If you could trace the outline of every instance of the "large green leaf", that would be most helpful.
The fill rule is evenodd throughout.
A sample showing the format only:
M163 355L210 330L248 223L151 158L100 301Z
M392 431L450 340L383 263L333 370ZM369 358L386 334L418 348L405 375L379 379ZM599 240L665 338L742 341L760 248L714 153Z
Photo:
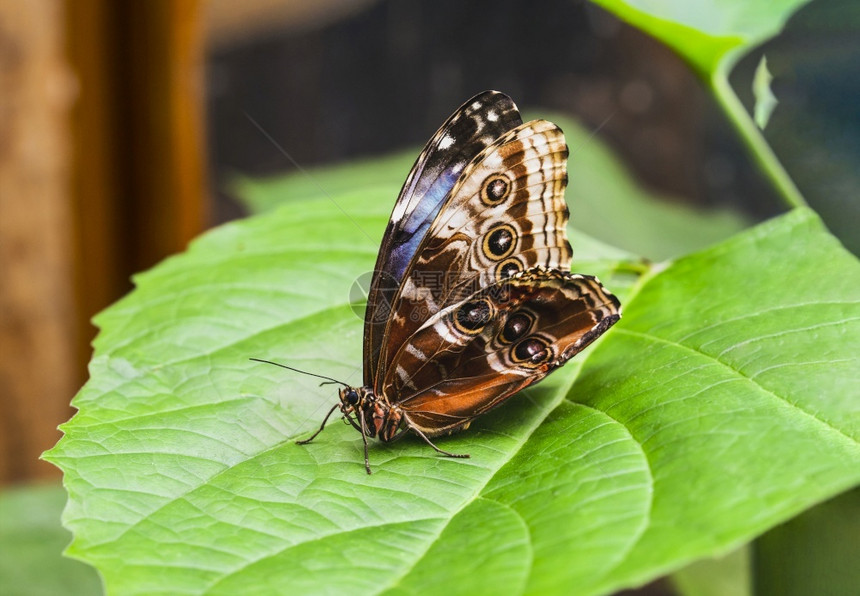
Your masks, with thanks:
M600 343L547 380L479 421L468 431L440 441L444 448L472 453L471 460L442 459L417 439L372 446L373 476L363 473L361 439L352 428L334 423L310 446L292 443L314 429L335 398L332 387L247 359L264 356L358 384L362 323L348 305L348 286L371 266L391 202L347 193L333 199L293 204L272 214L224 226L194 242L189 251L136 278L137 290L96 318L100 328L89 382L73 402L80 412L62 428L67 435L45 456L64 470L70 501L63 520L76 536L68 552L97 566L112 593L475 593L600 593L645 582L697 558L727 552L779 522L860 481L857 410L860 267L807 210L800 210L633 280L603 247L574 234L578 271L598 273L625 303L625 318Z
M805 201L763 137L753 120L729 85L728 76L734 66L740 58L758 44L777 34L791 15L809 0L630 0L591 0L659 40L685 59L711 89L739 134L750 150L750 154L783 197L787 205L796 206L804 205Z
M707 76L725 66L720 63L727 59L733 60L738 50L743 51L777 34L791 15L809 0L664 0L592 0L630 23L664 42L690 63L701 74Z

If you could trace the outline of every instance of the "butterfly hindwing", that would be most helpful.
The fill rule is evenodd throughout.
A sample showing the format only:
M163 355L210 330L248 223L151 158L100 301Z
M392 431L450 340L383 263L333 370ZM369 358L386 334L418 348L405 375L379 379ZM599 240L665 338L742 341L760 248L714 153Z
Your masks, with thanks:
M462 427L475 417L493 408L518 391L540 380L578 353L620 318L619 301L604 288L596 278L537 267L521 272L506 280L494 282L461 302L447 307L431 317L396 351L381 388L384 395L398 395L397 402L411 424L430 436L455 430Z
M521 125L501 136L473 159L445 202L408 267L392 302L392 311L377 366L376 386L385 377L395 352L429 316L510 275L537 266L568 271L572 253L566 234L568 210L563 196L567 181L566 164L568 152L561 130L550 122L539 120Z
M402 281L403 275L444 202L458 181L467 165L482 151L504 133L523 123L515 104L507 95L494 91L486 91L474 97L460 107L440 128L427 144L416 161L399 195L382 241L369 293L365 322L364 362L365 384L371 384L374 377L392 301Z

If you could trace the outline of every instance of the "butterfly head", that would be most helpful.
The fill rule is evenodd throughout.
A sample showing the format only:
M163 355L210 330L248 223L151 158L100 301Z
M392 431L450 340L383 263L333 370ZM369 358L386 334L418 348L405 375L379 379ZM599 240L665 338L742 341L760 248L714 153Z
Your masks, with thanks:
M402 416L399 408L391 406L386 400L378 398L370 387L354 387L346 386L339 390L340 409L345 419L366 436L372 438L377 437L384 441L392 440L400 427Z
M341 410L345 413L348 411L353 411L357 409L362 401L370 394L373 395L365 388L357 388L346 386L339 390L339 396L341 403Z

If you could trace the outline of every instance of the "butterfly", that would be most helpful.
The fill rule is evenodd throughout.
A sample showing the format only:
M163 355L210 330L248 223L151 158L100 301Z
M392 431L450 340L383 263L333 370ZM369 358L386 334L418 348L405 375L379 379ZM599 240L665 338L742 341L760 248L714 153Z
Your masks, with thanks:
M485 91L470 99L452 114L421 151L399 195L383 237L369 291L364 327L363 385L359 388L322 376L341 385L339 399L310 438L298 442L305 445L317 437L336 410L363 435L365 468L369 475L368 437L390 442L412 432L445 457L470 457L439 449L430 438L464 429L475 419L556 370L610 328L621 316L620 302L594 277L570 273L571 247L565 234L569 213L564 197L568 151L561 129L544 119L524 123L511 98L497 91Z

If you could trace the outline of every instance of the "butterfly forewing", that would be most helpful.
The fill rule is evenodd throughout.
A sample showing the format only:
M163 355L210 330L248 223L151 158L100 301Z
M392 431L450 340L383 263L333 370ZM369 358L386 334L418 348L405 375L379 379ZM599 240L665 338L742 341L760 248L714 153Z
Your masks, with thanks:
M398 395L397 403L411 423L429 436L454 430L501 403L516 392L540 380L578 353L620 318L619 301L592 277L536 267L487 286L460 303L449 306L429 318L395 354L382 386L383 395Z
M396 202L382 242L368 297L368 305L365 317L364 358L365 385L372 385L388 318L391 313L391 303L402 281L403 275L444 202L460 178L467 165L482 151L504 133L523 123L515 104L507 95L494 91L486 91L474 97L458 109L440 128L423 149L409 175Z
M503 135L474 158L447 199L408 267L392 302L392 311L377 364L375 386L379 388L396 352L429 316L464 299L479 289L530 267L539 266L567 271L572 253L566 234L568 211L563 194L567 182L566 163L568 151L561 130L550 122L538 120L523 124Z

